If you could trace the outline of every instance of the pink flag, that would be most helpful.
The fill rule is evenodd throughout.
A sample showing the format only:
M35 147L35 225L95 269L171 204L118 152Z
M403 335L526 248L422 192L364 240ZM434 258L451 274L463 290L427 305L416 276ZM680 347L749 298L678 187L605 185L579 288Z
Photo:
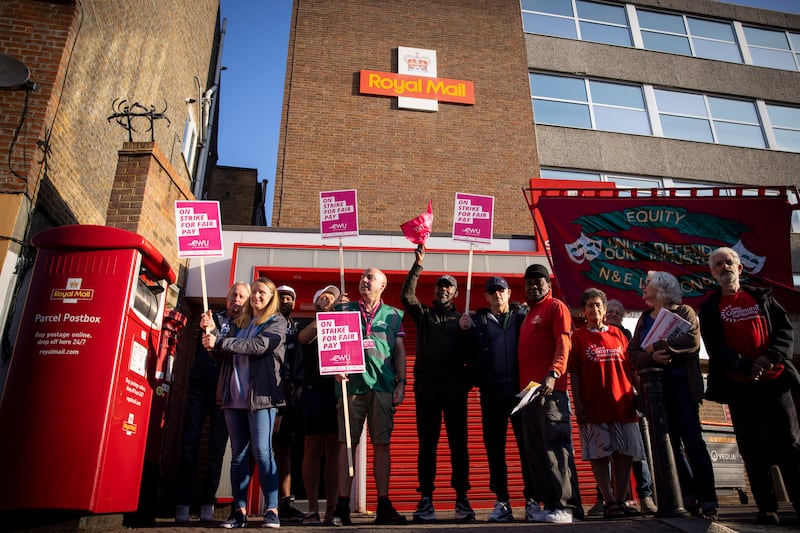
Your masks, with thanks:
M427 239L431 233L433 216L432 209L432 200L429 200L426 213L423 213L411 220L404 223L400 226L403 233L406 238L413 243L420 245L424 245Z

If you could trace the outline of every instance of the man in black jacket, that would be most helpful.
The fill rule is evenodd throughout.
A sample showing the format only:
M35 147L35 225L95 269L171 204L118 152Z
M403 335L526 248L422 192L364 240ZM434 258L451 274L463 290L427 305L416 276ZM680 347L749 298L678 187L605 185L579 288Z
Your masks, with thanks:
M520 400L517 396L520 386L518 356L518 346L521 325L525 318L526 309L510 302L511 290L506 280L498 275L486 280L484 297L488 305L462 317L459 322L462 329L469 331L471 342L477 352L474 365L473 383L479 388L483 435L489 469L489 489L495 493L497 500L488 518L488 522L508 522L514 519L509 497L508 470L506 459L506 441L508 426L510 421L520 457L523 481L523 494L526 500L526 520L533 521L533 509L539 512L539 501L526 457L520 452L523 448L521 419L519 415L511 416L511 412Z
M753 494L759 509L755 522L774 526L779 523L778 506L770 475L770 467L776 463L781 469L783 479L796 513L800 516L800 430L792 392L800 383L797 370L793 363L793 331L786 312L772 297L770 289L742 285L739 278L743 269L738 253L731 248L723 247L710 252L709 263L711 274L720 286L701 306L699 316L702 336L709 356L708 398L723 403L728 403L739 450L743 458Z
M415 521L428 522L436 519L433 501L437 449L443 415L450 451L452 471L451 485L456 492L455 519L460 520L473 520L476 516L467 498L469 487L469 462L467 444L467 395L470 388L467 369L467 356L469 352L465 344L466 336L459 326L459 315L453 303L458 294L456 279L449 275L440 276L435 286L433 303L431 307L420 302L416 295L416 288L425 255L424 247L420 245L415 251L415 261L402 287L401 301L417 328L416 357L414 367L414 390L416 401L416 417L419 442L418 463L419 492L421 497L413 516Z

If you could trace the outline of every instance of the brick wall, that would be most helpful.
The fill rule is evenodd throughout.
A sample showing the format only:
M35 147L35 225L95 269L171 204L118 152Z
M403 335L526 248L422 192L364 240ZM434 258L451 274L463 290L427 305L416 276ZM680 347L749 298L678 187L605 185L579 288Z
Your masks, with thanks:
M272 223L281 228L313 228L319 226L319 191L358 188L360 227L371 230L397 231L399 224L419 214L432 197L436 231L449 231L451 227L455 192L492 195L496 198L495 234L532 234L532 221L521 190L538 170L524 41L518 0L437 0L433 2L365 0L306 0L295 4L289 46L287 74ZM437 50L438 77L473 81L475 89L475 106L440 103L436 113L397 109L396 98L359 95L358 72L363 69L396 73L398 45Z
M188 111L185 98L198 98L195 77L205 89L212 63L219 0L186 1L182 0L128 2L123 0L83 0L79 3L64 1L6 0L0 4L0 50L26 63L31 71L31 80L39 84L39 89L33 92L21 139L14 147L12 160L33 189L41 191L40 203L55 224L104 222L119 148L128 138L128 132L108 119L115 99L125 99L129 105L136 102L163 110L169 119L156 122L154 135L166 158L176 169L176 178L188 184L190 179L180 151L184 124ZM0 93L0 151L6 153L10 145L9 138L21 116L23 92ZM4 165L0 172L0 185L5 189L19 187ZM134 125L141 133L134 133L134 141L150 141L150 134L144 121ZM35 144L47 139L49 151L45 163Z
M75 6L68 3L35 2L23 0L6 0L0 4L0 51L25 64L30 69L30 81L39 85L37 90L0 91L0 151L10 156L10 165L0 165L0 192L25 192L34 195L36 187L36 176L39 166L36 162L41 156L35 141L43 138L55 103L50 98L52 87L63 84L64 66L62 59L62 51L67 43L73 39L75 30L74 17Z
M127 230L142 236L152 243L164 256L177 275L187 266L187 260L178 258L174 211L174 201L195 199L192 193L178 177L176 171L154 143L135 143L125 143L119 154L119 159L110 197L105 224Z
M208 184L207 195L207 200L215 200L220 202L221 218L224 225L257 225L254 212L259 204L264 204L259 184L257 169L218 166L213 168Z
M177 259L174 223L174 200L190 197L191 179L180 151L186 118L192 109L198 120L198 104L187 105L186 98L200 99L199 91L208 89L215 60L219 0L52 0L1 0L0 5L0 52L26 63L38 88L34 91L0 91L0 153L4 154L0 172L0 207L4 208L0 233L24 241L24 230L30 225L31 210L25 202L16 201L20 192L26 192L36 206L36 223L46 226L75 223L112 225L137 232L154 244L165 256L182 281L186 263ZM134 122L133 143L128 143L128 132L108 118L115 100L152 106L170 120L156 120L152 143L146 122ZM176 433L168 427L163 460L167 472L177 462ZM184 398L173 394L170 407L182 414ZM1 249L0 264L15 265L5 260L6 249ZM12 173L5 162L10 153ZM13 278L3 269L3 280Z

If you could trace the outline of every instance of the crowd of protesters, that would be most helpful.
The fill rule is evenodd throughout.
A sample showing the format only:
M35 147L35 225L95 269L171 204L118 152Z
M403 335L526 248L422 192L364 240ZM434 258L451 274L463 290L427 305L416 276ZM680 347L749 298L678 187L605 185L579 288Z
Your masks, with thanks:
M407 313L417 329L413 382L418 448L417 466L419 501L411 519L419 524L437 521L435 490L439 438L443 424L452 463L450 485L455 492L452 519L469 522L477 517L467 497L471 487L467 431L468 393L474 386L479 392L483 441L489 469L489 489L497 500L487 519L491 522L513 521L505 439L510 423L519 455L525 500L524 521L566 524L584 519L572 444L572 417L578 424L582 457L589 462L597 484L597 504L586 514L611 519L657 513L641 417L664 419L684 507L696 517L718 521L718 502L711 460L702 433L699 408L704 398L729 404L736 438L758 509L756 523L779 524L777 497L769 469L779 465L790 500L800 516L800 429L792 393L800 387L800 376L792 362L793 334L788 315L768 290L741 284L742 263L734 249L718 248L708 256L710 273L719 285L697 312L683 302L679 281L667 272L649 271L641 294L646 308L632 333L622 326L623 306L595 287L587 287L577 310L583 321L575 323L567 305L554 296L550 270L538 263L525 269L523 303L514 303L508 281L492 275L483 286L486 305L470 312L457 311L458 281L446 272L437 278L430 306L416 294L426 252L420 245L401 291L402 311L383 302L387 276L375 267L362 273L355 301L332 284L317 291L311 302L316 312L349 311L360 314L365 372L322 376L319 368L316 320L294 321L291 316L297 297L295 290L264 278L231 286L225 313L201 316L202 337L196 358L207 367L187 410L176 521L187 522L203 417L210 412L215 436L209 443L209 480L203 484L201 519L211 520L225 434L230 434L232 511L222 528L246 527L248 515L246 496L254 458L266 508L262 526L277 528L281 523L351 525L352 459L362 431L369 431L378 501L375 524L402 525L409 522L388 499L391 474L390 444L396 410L404 401L408 381L402 317ZM651 413L637 401L641 373L659 371L663 386L662 412ZM291 492L291 447L303 442L302 475L308 499L308 513L297 510ZM654 338L654 325L664 311L678 316L686 326ZM705 389L700 364L701 339L709 355L708 385ZM635 475L639 506L631 504L630 473ZM323 515L319 504L321 476L324 480L326 508ZM214 389L217 406L207 400Z

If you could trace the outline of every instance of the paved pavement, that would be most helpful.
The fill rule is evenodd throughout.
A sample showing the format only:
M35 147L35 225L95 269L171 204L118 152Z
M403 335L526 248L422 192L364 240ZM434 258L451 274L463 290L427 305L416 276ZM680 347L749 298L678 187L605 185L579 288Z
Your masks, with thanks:
M433 530L437 533L484 533L535 528L556 528L559 533L640 533L775 533L787 531L800 531L800 522L789 505L782 506L780 513L782 524L778 526L761 526L754 524L755 507L751 505L722 505L720 509L720 521L716 523L697 518L679 518L645 517L610 520L588 518L582 522L571 524L533 524L520 521L501 524L485 522L489 510L478 510L478 521L466 523L443 520L423 525L409 522L407 526L374 526L374 516L354 514L352 526L336 528L320 526L305 526L283 525L279 530L289 533L307 533L320 531L342 533L376 531L383 533L400 533L424 529ZM177 525L170 519L160 517L152 527L126 528L120 526L121 516L116 520L110 516L105 520L93 520L26 530L32 532L102 531L106 533L220 533L219 523L191 520L189 524ZM261 527L261 517L252 517L248 525L248 531ZM218 516L223 513L225 509L218 509Z

